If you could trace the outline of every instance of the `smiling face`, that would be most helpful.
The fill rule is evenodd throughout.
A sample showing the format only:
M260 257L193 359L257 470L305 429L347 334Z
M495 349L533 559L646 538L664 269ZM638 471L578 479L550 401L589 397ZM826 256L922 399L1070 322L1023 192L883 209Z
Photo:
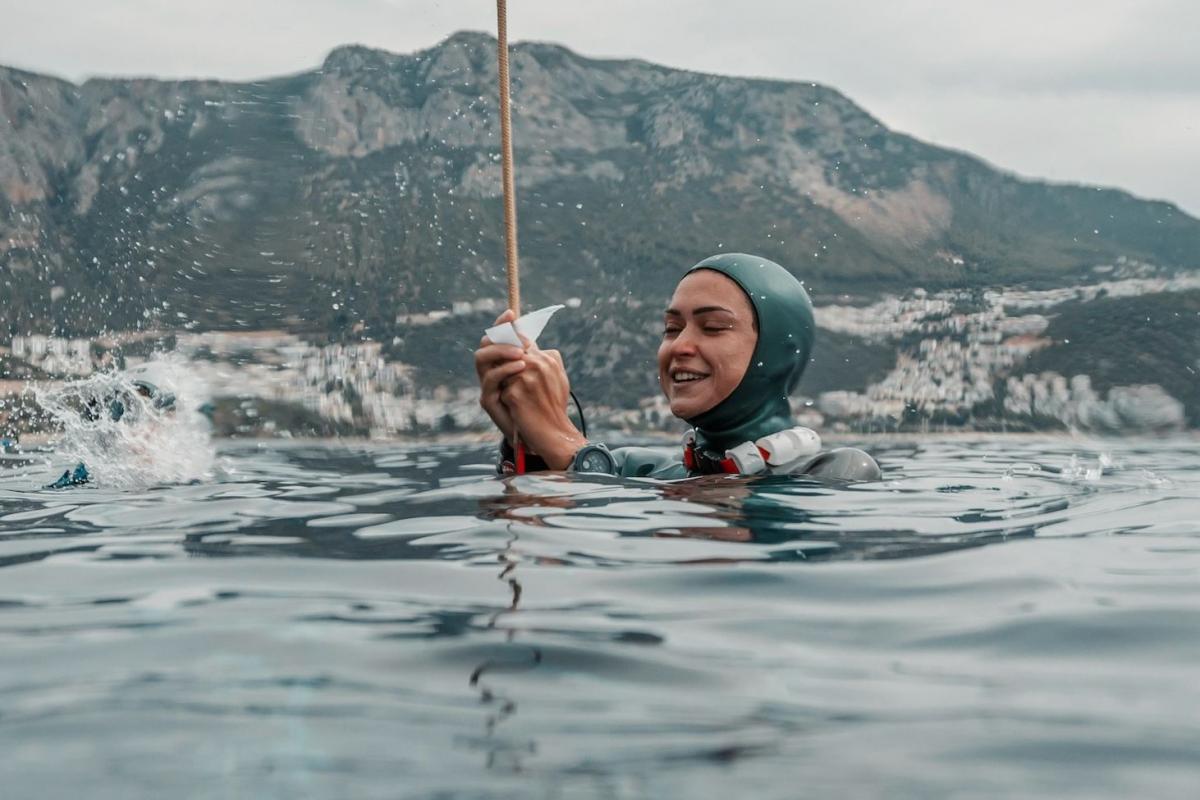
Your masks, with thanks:
M714 270L702 269L690 273L678 284L664 317L664 334L658 353L660 383L674 416L684 419L693 418L713 408L732 393L744 377L757 342L757 332L754 311L747 296L733 280Z

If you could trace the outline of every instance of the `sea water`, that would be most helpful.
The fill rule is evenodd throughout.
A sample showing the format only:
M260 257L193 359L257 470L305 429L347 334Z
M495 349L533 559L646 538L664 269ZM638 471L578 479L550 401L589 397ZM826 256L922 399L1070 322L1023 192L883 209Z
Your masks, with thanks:
M42 490L79 452L8 454L0 466L0 795L7 798L779 798L1200 797L1200 465L1195 438L1093 441L1068 437L959 436L858 441L882 463L885 481L842 488L797 480L714 477L669 484L561 474L497 477L491 446L223 441L183 469L139 451L98 458L95 484L61 491ZM142 457L136 476L117 462Z

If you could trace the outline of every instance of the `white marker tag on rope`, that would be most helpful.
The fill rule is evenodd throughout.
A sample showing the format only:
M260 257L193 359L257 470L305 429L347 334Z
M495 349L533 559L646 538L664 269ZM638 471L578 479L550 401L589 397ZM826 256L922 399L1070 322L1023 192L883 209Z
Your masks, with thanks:
M486 337L493 343L511 345L519 347L523 346L518 333L535 343L552 316L559 310L566 306L560 304L546 307L521 316L516 321L487 328L485 332Z

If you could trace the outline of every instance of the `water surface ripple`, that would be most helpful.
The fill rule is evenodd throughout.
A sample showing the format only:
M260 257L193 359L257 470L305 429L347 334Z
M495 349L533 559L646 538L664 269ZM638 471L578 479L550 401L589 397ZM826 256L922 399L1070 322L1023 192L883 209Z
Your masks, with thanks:
M0 733L3 797L505 798L1078 797L1194 798L1200 794L1200 468L1195 441L974 437L865 443L885 466L885 482L841 488L793 480L718 477L670 484L558 475L497 478L485 447L227 443L219 449L216 481L119 491L100 485L63 491L37 489L55 475L43 460L8 455L0 463Z

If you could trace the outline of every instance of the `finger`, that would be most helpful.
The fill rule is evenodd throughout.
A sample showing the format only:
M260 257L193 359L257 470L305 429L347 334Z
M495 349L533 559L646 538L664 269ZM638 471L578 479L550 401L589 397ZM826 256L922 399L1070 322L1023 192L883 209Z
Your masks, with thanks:
M498 384L510 378L526 369L528 365L525 361L519 360L514 361L507 361L493 366L484 373L483 380L485 384L489 384L493 383Z
M518 336L523 346L526 351L536 351L538 348L535 342L519 332L518 331Z
M485 360L494 360L498 361L519 359L524 357L525 351L521 348L515 345L490 343L479 348L475 353L482 354Z
M499 392L481 393L479 403L496 424L502 428L506 427L510 415L506 407L503 402Z
M481 388L484 394L489 394L493 392L497 392L506 380L522 371L526 366L523 361L512 361L491 368L481 375Z
M499 392L501 400L510 410L515 415L516 411L524 406L526 401L530 396L523 382L516 380L510 380L500 386Z
M493 353L486 351L486 348L481 348L474 353L474 364L478 377L482 379L486 371L491 368L496 361Z
M527 354L524 360L526 365L525 374L523 378L524 382L544 382L547 376L553 374L555 368L552 361L542 356L541 352L532 352Z
M494 344L488 344L475 351L474 357L477 369L494 364L523 359L525 353L522 349L512 345Z
M558 373L565 374L565 370L561 356L557 355L557 351L544 351L540 350L526 353L526 362L539 373L550 374Z
M501 325L505 323L512 322L516 317L515 313L510 308L501 313L496 319L493 324L493 326ZM481 347L493 344L492 340L485 334L481 339L480 345Z

